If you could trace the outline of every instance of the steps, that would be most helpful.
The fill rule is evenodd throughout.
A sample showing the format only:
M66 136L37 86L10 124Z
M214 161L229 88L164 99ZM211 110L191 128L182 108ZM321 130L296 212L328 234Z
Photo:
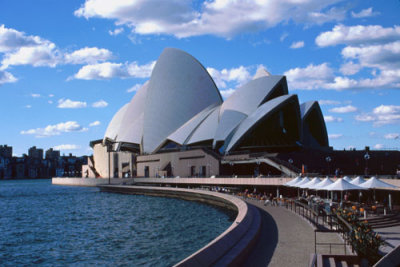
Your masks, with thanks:
M400 226L400 214L398 213L396 214L392 214L384 216L382 214L382 216L367 218L368 223L370 224L373 229L385 228L397 226Z

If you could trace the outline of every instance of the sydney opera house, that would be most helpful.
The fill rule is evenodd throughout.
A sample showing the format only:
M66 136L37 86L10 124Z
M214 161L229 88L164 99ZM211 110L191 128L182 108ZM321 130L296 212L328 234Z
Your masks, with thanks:
M224 101L214 81L207 71L194 57L178 49L167 48L161 54L153 70L150 78L136 93L129 103L125 104L114 116L108 126L104 138L90 142L95 152L89 161L88 172L93 177L115 177L136 176L140 177L171 176L189 177L194 176L215 176L225 174L240 173L248 175L258 175L262 172L278 172L290 174L298 171L291 160L283 162L277 155L295 153L309 149L325 151L330 149L323 115L317 101L300 103L296 94L289 94L286 76L272 75L260 68L253 79L235 90L233 94Z

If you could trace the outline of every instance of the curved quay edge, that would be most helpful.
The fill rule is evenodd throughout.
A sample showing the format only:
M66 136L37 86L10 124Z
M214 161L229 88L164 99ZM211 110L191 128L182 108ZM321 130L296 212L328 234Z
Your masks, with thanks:
M231 266L238 265L243 262L251 251L257 240L261 227L261 217L257 208L253 206L249 206L246 202L234 196L215 192L178 188L138 186L98 185L101 191L107 192L156 196L170 197L202 202L230 209L237 211L237 215L234 221L229 228L205 246L191 255L179 262L174 266Z

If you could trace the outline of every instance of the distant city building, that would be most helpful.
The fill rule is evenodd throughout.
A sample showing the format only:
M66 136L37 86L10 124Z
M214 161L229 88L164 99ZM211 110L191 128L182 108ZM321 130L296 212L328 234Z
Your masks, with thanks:
M0 179L23 179L28 178L33 179L42 178L61 177L65 176L74 177L78 177L82 176L82 165L87 165L87 156L79 157L73 156L72 154L60 156L60 151L54 150L51 148L45 151L45 158L43 158L43 149L34 146L28 149L28 155L25 154L21 157L12 157L12 146L0 145Z

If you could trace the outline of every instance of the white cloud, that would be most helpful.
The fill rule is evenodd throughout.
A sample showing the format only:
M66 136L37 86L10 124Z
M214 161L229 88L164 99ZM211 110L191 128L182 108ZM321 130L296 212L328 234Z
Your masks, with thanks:
M345 63L340 67L340 72L344 75L353 75L359 72L362 67L360 64L352 63L354 62L350 61Z
M231 82L235 83L236 86L240 86L244 84L250 80L251 76L249 70L250 67L239 66L241 67L235 68L218 70L210 67L206 69L215 82L218 88L225 88L227 87L227 83Z
M400 138L400 134L398 133L390 133L388 134L387 134L383 137L386 139L398 139Z
M116 28L116 29L112 31L110 29L108 32L111 36L115 36L120 34L124 32L124 28Z
M340 101L332 100L319 100L318 103L319 101L319 105L338 105L342 103Z
M7 52L11 51L16 50L22 47L28 47L37 46L44 42L43 41L40 37L36 36L26 36L24 32L21 32L14 29L8 28L6 28L4 24L0 26L0 52Z
M290 47L292 49L296 49L304 47L304 41L299 41L297 42L293 42Z
M41 95L36 93L31 93L31 97L33 98L37 98L41 97Z
M374 147L374 148L379 150L384 148L384 145L382 144L376 144Z
M54 94L49 94L48 97L50 97L50 98L54 97Z
M330 139L338 139L344 136L342 135L344 134L329 134L328 137Z
M353 18L363 18L375 16L381 14L378 12L373 12L372 7L369 8L361 10L359 13L356 13L352 11L351 14Z
M166 34L173 35L179 38L209 34L230 38L241 33L260 31L275 26L280 23L291 21L308 25L321 24L332 21L344 20L347 9L331 6L340 0L311 1L307 0L287 1L228 1L224 0L204 1L199 8L195 8L191 1L168 1L158 0L136 1L115 1L111 2L103 0L87 0L74 14L79 17L91 18L95 17L99 18L116 20L116 25L125 25L131 28L134 33L141 34Z
M49 104L53 104L53 101L51 100L48 101Z
M130 88L126 90L128 93L135 92L141 88L142 86L142 84L136 84Z
M73 144L61 144L63 145L58 145L53 147L54 150L73 150L80 149L80 146Z
M325 123L326 122L343 122L343 119L339 117L329 116L324 116Z
M15 51L9 52L5 54L1 62L2 66L1 68L5 69L13 65L31 65L35 67L43 66L54 67L61 62L61 54L56 48L55 44L48 41L46 41L41 44L36 46L32 46L22 47Z
M0 86L6 83L12 83L17 81L17 77L16 79L11 73L4 71L0 70Z
M95 121L91 123L90 122L89 126L92 127L100 125L102 123L99 121Z
M137 62L121 64L122 63L115 63L107 62L96 64L86 65L81 68L74 76L75 79L93 80L94 79L109 79L118 77L119 78L146 78L150 77L153 68L155 64L155 60L145 65L138 65Z
M58 102L58 108L84 108L88 105L87 104L86 102L77 101L73 101L69 99L59 99Z
M378 127L379 126L390 124L400 124L400 106L390 105L380 105L372 110L372 112L358 115L354 118L358 121L365 122L373 122L373 125Z
M400 41L393 42L384 44L370 45L366 46L366 45L360 47L350 46L345 47L341 52L343 57L347 59L357 59L360 65L364 67L368 67L377 68L385 70L386 69L390 70L391 69L395 70L400 68ZM400 34L399 37L400 40Z
M25 108L29 109L33 107L31 105L27 105L26 104Z
M311 90L315 89L319 89L332 80L334 76L333 71L328 65L328 63L323 63L319 65L315 65L311 64L304 68L298 68L290 69L283 74L286 75L290 88L297 89Z
M351 105L346 105L348 106L336 107L331 109L328 111L335 113L348 113L357 111L357 108Z
M328 46L332 46L340 44L354 45L363 44L371 44L384 43L390 41L397 41L400 37L400 26L395 26L392 28L384 28L379 25L373 25L365 26L361 25L353 26L337 25L330 31L321 33L316 39L315 41L317 45L323 47Z
M282 34L280 38L280 42L282 42L290 35L286 32Z
M111 58L112 58L112 52L108 50L103 48L91 47L87 47L80 49L68 54L64 54L65 61L66 63L75 64L93 64L98 62L105 61Z
M221 90L220 92L223 98L225 99L227 98L235 92L235 89L229 88L231 89Z
M23 135L34 135L37 137L47 137L51 136L60 135L61 133L72 132L83 132L88 130L89 129L83 127L80 125L75 121L68 121L66 122L60 123L53 125L49 125L44 128L29 129L29 130L19 132Z
M103 108L108 106L108 103L107 102L103 100L100 100L92 104L92 107L97 108Z

